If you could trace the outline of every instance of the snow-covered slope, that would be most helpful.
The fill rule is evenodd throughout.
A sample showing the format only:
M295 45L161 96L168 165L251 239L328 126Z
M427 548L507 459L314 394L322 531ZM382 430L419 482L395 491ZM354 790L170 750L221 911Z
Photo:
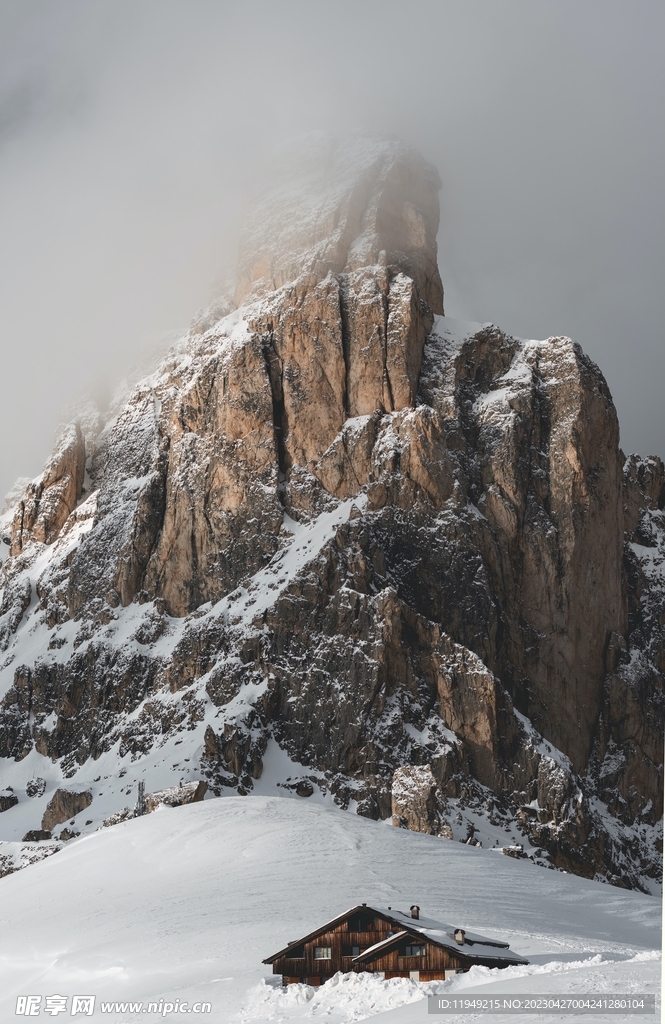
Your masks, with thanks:
M164 1019L144 1012L101 1012L101 1001L210 1001L212 1013L188 1018L230 1024L238 1022L321 1020L334 1024L362 1019L423 996L434 987L523 992L655 991L660 973L660 901L642 894L621 890L433 837L394 828L307 801L233 796L155 813L71 842L58 856L2 880L0 951L0 1021L12 1020L18 995L94 994L97 999L96 1018L119 1024ZM490 971L478 968L448 982L419 987L415 982L347 976L316 991L305 986L275 987L262 958L346 908L364 900L404 908L416 901L426 913L507 941L530 961L529 966ZM421 1001L376 1018L397 1023L424 1019L425 1005Z

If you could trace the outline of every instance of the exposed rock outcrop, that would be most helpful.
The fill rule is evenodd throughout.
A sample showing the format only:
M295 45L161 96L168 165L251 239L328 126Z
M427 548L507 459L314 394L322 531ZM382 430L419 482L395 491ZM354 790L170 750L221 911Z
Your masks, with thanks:
M187 783L181 786L172 787L145 795L145 805L146 813L151 813L161 805L176 807L202 801L208 788L207 783L200 781Z
M86 789L75 787L66 788L60 787L55 792L48 804L42 819L42 830L52 831L55 826L74 817L83 810L90 806L93 798L92 793Z
M663 722L665 718L665 696L663 689L665 670L665 468L661 459L630 456L624 464L624 509L625 539L623 563L628 615L625 635L612 636L608 649L608 676L604 685L604 699L593 756L590 761L588 782L622 821L639 821L656 824L663 816Z
M29 484L23 497L19 500L13 517L10 553L16 556L30 540L48 544L52 543L57 537L81 495L85 469L85 445L78 422L65 428L57 440L55 449L40 478Z
M0 813L8 810L18 803L18 798L14 793L11 787L8 787L7 789L0 791Z
M397 769L393 777L392 790L392 821L394 826L448 838L453 838L452 830L445 818L445 802L438 787L430 766L404 766Z
M119 763L141 765L141 779L163 771L165 743L188 753L171 768L186 785L251 792L275 743L295 766L281 786L329 789L341 805L439 835L488 825L516 829L537 861L647 889L661 874L663 682L665 663L665 477L660 459L623 458L613 402L601 372L569 338L521 342L492 325L465 324L445 318L436 254L438 176L416 153L399 143L358 138L338 144L322 137L294 172L279 171L276 192L261 197L242 246L236 294L197 317L189 334L102 424L90 413L63 433L44 473L16 503L0 596L0 754L6 769L35 749L91 794L96 761L116 746ZM53 827L76 814L59 799L43 821Z
M26 795L31 798L40 797L44 794L46 787L46 783L44 779L39 777L37 777L28 781L26 785Z
M22 842L27 843L40 842L50 840L52 835L49 830L40 829L38 830L29 830L23 837Z

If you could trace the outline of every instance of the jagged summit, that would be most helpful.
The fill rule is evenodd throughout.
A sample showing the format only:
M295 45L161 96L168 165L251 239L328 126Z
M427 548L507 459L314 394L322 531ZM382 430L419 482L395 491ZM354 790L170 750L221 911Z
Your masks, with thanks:
M435 314L443 314L443 290L438 269L436 239L439 223L438 191L442 187L438 173L417 151L398 140L361 135L338 139L320 133L291 143L270 166L267 185L250 214L240 247L236 301L239 305L249 296L263 295L304 276L313 285L329 274L351 273L365 267L392 265L415 280L421 297Z
M297 177L282 169L255 209L241 254L237 305L211 309L104 424L89 413L63 430L42 476L31 482L0 521L5 555L0 578L0 782L0 837L16 839L37 828L58 785L90 793L80 831L122 811L139 779L152 791L204 777L212 794L266 792L331 794L341 806L445 836L506 842L544 863L652 891L661 873L663 675L665 671L665 471L659 459L623 458L613 402L601 371L566 337L521 342L490 324L463 324L440 315L442 296L436 263L437 175L422 158L398 142L357 138L336 143L322 136L295 161Z

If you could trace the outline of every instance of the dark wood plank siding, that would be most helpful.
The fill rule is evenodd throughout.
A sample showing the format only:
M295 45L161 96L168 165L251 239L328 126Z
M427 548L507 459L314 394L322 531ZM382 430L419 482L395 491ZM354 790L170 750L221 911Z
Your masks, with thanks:
M352 956L343 956L344 947L358 946L361 951L387 938L390 932L396 932L396 926L374 915L365 915L369 918L367 923L373 926L369 931L348 931L349 920L342 922L332 929L303 944L303 958L294 958L286 955L273 962L273 973L280 974L289 979L298 978L328 978L339 971L348 972L352 970ZM332 955L330 960L315 960L315 948L330 946ZM372 966L371 970L378 970Z
M445 977L444 972L461 969L467 970L475 963L496 967L496 963L442 948L418 936L408 938L408 927L401 927L367 911L364 915L365 931L349 930L349 925L358 924L358 913L354 914L334 927L301 944L293 944L293 950L303 954L299 957L289 956L288 952L273 962L273 973L282 975L285 983L308 979L313 984L325 981L339 971L345 972L384 972L386 977L408 977L411 971L418 971L422 981ZM407 930L407 935L401 939L398 946L368 963L352 964L353 956L344 955L345 947L359 947L359 953L399 932ZM425 956L403 956L405 945L425 945ZM315 959L315 947L331 947L331 959Z
M367 964L355 965L353 969L358 972L369 971L390 973L396 976L408 976L411 971L430 972L439 973L448 970L458 969L467 967L465 960L433 944L425 942L425 956L401 956L398 948L391 950L384 955Z

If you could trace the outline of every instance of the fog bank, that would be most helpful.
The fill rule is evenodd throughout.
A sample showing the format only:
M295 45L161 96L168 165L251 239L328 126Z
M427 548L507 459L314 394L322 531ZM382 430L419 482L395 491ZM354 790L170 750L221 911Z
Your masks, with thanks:
M665 359L660 312L664 257L662 41L665 11L660 3L604 0L550 4L529 0L393 3L220 2L216 0L113 2L7 3L0 3L0 335L2 366L0 413L0 495L18 475L36 475L48 453L61 409L86 390L104 398L147 348L161 348L206 304L234 263L243 203L280 139L315 129L338 133L366 129L400 135L437 165L443 181L439 253L448 315L496 323L523 337L571 334L601 366L618 406L624 449L665 455L665 418L661 409Z

